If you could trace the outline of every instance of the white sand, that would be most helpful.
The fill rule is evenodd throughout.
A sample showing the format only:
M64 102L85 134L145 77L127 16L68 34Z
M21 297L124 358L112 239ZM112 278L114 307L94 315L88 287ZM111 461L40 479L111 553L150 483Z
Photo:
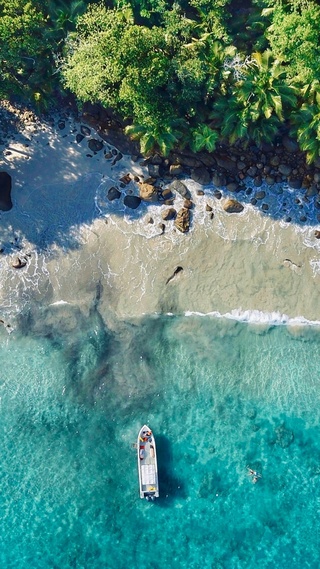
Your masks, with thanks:
M106 160L102 150L89 159L88 136L78 145L74 139L81 126L69 117L63 130L46 125L28 126L6 145L7 150L1 159L1 169L10 173L13 181L12 199L14 206L10 212L0 212L0 246L6 250L0 257L0 286L1 318L14 326L14 315L31 306L61 306L65 303L78 306L86 314L95 303L108 325L116 318L125 319L152 313L180 313L191 312L228 314L234 317L252 320L284 321L297 318L320 322L320 306L317 300L320 281L320 244L314 235L315 225L300 227L275 220L247 204L242 214L228 214L223 211L221 202L212 197L212 188L205 188L205 196L197 196L198 185L191 181L186 181L196 203L192 228L188 236L175 231L173 222L167 222L165 234L160 234L161 211L165 206L141 206L135 211L124 208L121 200L110 203L106 197L107 190L114 185L119 186L119 178L129 172L140 176L149 174L127 156L112 165L112 159ZM21 269L11 268L12 261L18 255L21 259L26 255L27 265ZM269 195L270 211L279 209L277 193ZM213 206L215 216L211 221L205 204ZM184 270L166 284L178 265ZM132 183L121 191L138 191L137 185ZM153 224L147 223L150 214L154 220ZM113 148L105 143L106 152ZM176 198L176 207L183 203ZM92 130L91 137L99 138Z

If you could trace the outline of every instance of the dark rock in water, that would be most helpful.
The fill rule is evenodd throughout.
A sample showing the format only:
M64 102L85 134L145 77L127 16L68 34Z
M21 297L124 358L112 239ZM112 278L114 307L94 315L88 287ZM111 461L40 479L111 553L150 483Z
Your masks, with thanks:
M183 197L187 199L191 199L191 194L189 190L185 185L185 184L178 180L174 180L170 185L169 188L171 191L175 191L177 192Z
M84 136L82 134L78 133L76 136L76 142L79 143L84 139Z
M219 190L215 190L213 193L214 197L219 200L221 199L222 195L222 194Z
M177 214L176 210L173 208L169 208L162 212L162 219L166 221L169 220L175 219Z
M175 220L175 226L180 232L184 233L188 232L190 225L190 210L186 208L181 208L183 209L180 209Z
M65 121L61 120L59 120L58 124L58 128L61 130L63 130L65 127L66 126Z
M109 201L112 201L116 199L119 199L121 195L121 193L117 188L113 187L111 187L108 191L108 192L107 196Z
M236 193L239 189L239 184L235 182L231 182L227 184L226 188L229 192Z
M297 178L289 176L288 181L289 186L293 189L300 189L302 186L302 180L301 178Z
M285 218L285 222L290 223L292 220L293 219L289 216Z
M208 204L206 204L206 211L208 212L210 212L214 209Z
M239 213L243 211L244 207L241 203L236 200L232 199L229 199L224 203L223 208L227 213Z
M217 187L222 187L226 185L227 181L226 182L226 178L223 174L217 173L219 172L214 171L212 176L212 180L213 184Z
M260 190L262 191L258 191L255 195L255 198L258 200L260 200L264 198L266 194L264 190Z
M262 184L262 178L260 176L256 176L254 179L254 183L255 187L260 187Z
M317 195L318 193L317 185L313 184L308 188L307 189L305 195L308 197L313 197Z
M320 239L320 231L318 230L316 230L314 234L316 238L316 239Z
M203 196L204 195L204 191L202 190L197 190L196 194L199 196Z
M269 175L267 175L265 179L266 183L269 185L273 185L275 182L275 178L273 176Z
M132 209L137 209L139 206L141 202L141 198L137 196L134 196L126 195L124 199L124 205L129 208Z
M100 151L103 147L103 143L100 141L96 139L90 139L88 142L88 146L91 151L96 152Z
M162 235L165 231L165 227L166 227L164 223L160 223L158 226L162 233Z
M294 434L291 430L286 428L284 424L282 425L281 425L275 429L276 437L276 443L283 448L287 448L291 445L294 440Z
M9 211L13 206L11 199L11 189L12 185L11 176L6 172L0 172L0 210L5 211Z
M209 171L204 167L200 167L193 169L191 172L191 178L196 182L202 185L206 185L210 183L210 179L211 179Z
M257 199L256 198L252 198L250 201L250 202L252 205L256 205L257 203Z
M91 129L88 127L84 125L83 124L80 128L80 130L82 134L82 135L86 136L90 136L91 134Z
M269 205L267 203L263 203L261 208L263 212L264 211L268 211L269 209Z

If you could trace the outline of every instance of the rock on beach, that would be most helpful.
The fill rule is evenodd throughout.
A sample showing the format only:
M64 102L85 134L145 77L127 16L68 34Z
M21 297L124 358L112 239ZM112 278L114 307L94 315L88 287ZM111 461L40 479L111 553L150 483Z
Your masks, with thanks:
M5 211L9 211L13 206L11 199L11 189L12 185L11 176L6 172L0 172L0 210Z
M236 200L232 199L229 199L224 203L223 208L227 213L239 213L243 211L244 207L241 203Z

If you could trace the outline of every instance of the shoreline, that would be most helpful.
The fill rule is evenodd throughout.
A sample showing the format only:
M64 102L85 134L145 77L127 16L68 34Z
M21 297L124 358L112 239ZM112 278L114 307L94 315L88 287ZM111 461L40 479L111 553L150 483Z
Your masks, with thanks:
M256 188L248 178L244 188L236 193L208 184L203 185L190 178L179 177L191 193L193 205L190 233L182 234L174 227L174 220L164 221L161 215L168 205L144 202L134 211L123 205L123 196L137 195L138 187L134 177L144 182L150 175L149 165L132 160L99 137L90 126L69 116L55 115L54 123L42 122L26 125L24 130L6 141L0 169L11 173L13 182L13 209L0 213L1 226L0 245L4 250L0 257L2 321L14 328L14 321L20 310L62 306L62 302L78 306L84 315L95 305L107 326L115 326L115 321L133 319L149 314L191 314L232 315L241 320L246 314L249 321L256 321L300 324L320 322L316 288L320 274L320 243L314 232L319 220L314 201L302 202L306 189L294 190L284 183ZM281 207L284 202L293 219L305 206L310 223L285 223ZM225 200L234 197L244 205L243 213L227 213L224 209ZM268 204L268 210L259 209L252 202L252 195L259 191L265 192L261 202ZM12 268L12 262L16 255L25 256L26 266L16 269ZM90 139L101 141L103 148L94 152L87 151ZM108 201L108 191L116 185L122 199ZM184 198L176 194L173 206L179 210L184 204ZM129 173L132 179L127 185L119 179ZM78 143L76 138L80 133L83 137ZM164 179L165 188L171 182Z

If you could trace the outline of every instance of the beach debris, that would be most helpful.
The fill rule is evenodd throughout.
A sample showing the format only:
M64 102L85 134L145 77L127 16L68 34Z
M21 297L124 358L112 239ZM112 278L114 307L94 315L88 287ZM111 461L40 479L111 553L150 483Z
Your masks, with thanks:
M223 206L224 211L225 211L228 213L239 213L243 211L244 210L244 206L239 202L236 200L231 198L226 200Z
M138 196L130 195L126 195L124 198L124 205L129 208L132 209L137 209L139 206L141 202L141 198Z
M158 226L161 231L161 236L165 231L165 227L166 227L164 223L159 223L159 224Z
M166 221L175 219L177 215L177 213L175 209L173 208L168 208L162 212L162 219Z
M181 272L183 271L183 267L181 266L177 266L172 275L167 279L166 284L167 285L170 281L174 279L176 275L177 275Z
M178 211L177 216L174 223L175 226L180 232L185 233L189 231L190 223L190 210L187 208L183 208Z
M109 201L112 201L116 199L119 199L121 195L121 193L116 187L112 187L108 190L107 197Z
M283 264L285 267L290 268L290 269L298 274L301 274L302 265L300 264L295 263L290 259L284 259Z
M24 259L20 259L19 257L17 257L13 260L12 265L12 267L16 269L19 269L25 267L27 263L27 259L23 258Z
M158 192L156 187L149 183L138 183L139 187L139 195L142 200L156 202L154 201L158 201Z
M206 211L208 212L212 212L213 209L207 202L206 207Z
M10 175L6 172L0 172L0 210L5 211L9 211L13 206L11 199L11 194L12 180Z

